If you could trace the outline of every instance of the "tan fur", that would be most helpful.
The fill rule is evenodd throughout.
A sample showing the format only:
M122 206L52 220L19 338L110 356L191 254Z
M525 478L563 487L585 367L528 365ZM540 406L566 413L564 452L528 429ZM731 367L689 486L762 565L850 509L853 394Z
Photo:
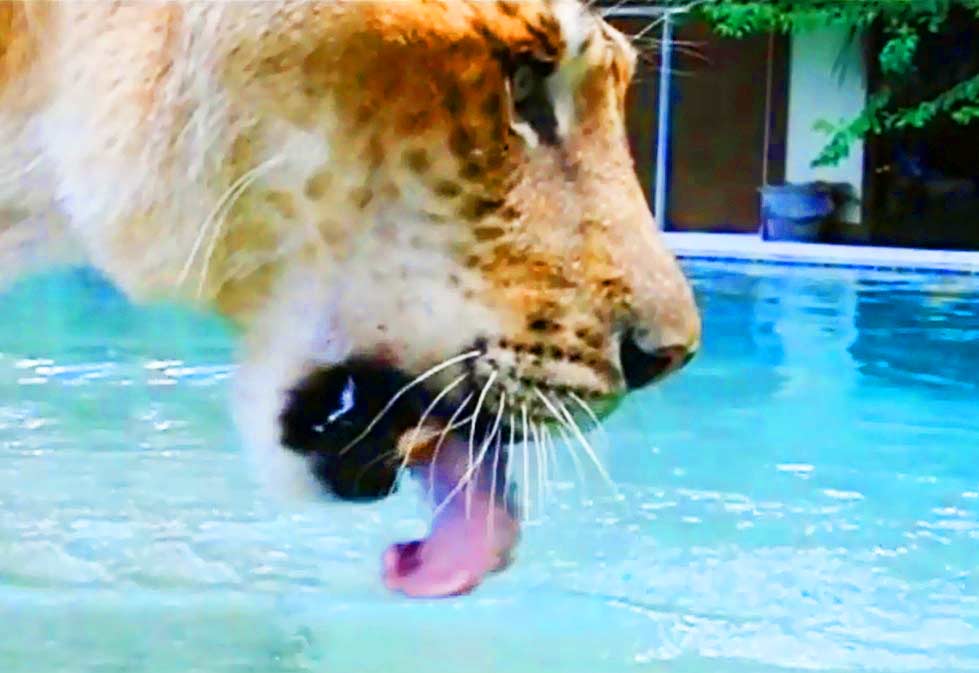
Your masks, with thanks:
M535 407L531 387L571 390L598 399L622 394L616 342L624 328L636 329L647 346L698 346L700 325L690 288L657 234L632 167L624 132L624 97L636 55L614 30L569 0L408 0L336 2L0 2L0 212L18 211L17 221L64 222L71 228L51 245L75 239L89 259L136 299L171 297L215 308L242 326L248 346L243 402L261 419L245 430L257 443L276 444L274 424L282 394L310 365L356 352L382 355L408 371L419 372L483 340L487 345L475 373L498 372L501 389ZM516 115L500 55L528 54L557 68L549 83L562 136L558 147L538 145ZM10 244L14 218L0 219L0 254Z

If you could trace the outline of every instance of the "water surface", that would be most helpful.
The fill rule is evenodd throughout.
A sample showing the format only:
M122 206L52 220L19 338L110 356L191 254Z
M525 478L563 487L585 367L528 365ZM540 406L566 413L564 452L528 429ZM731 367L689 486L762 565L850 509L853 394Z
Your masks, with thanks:
M619 490L615 494L592 474L582 486L566 459L545 503L534 504L516 565L467 598L418 603L385 594L378 580L378 557L389 541L423 533L428 517L411 488L377 505L281 511L255 491L225 405L234 352L230 332L218 320L167 307L136 309L88 271L50 275L20 284L0 296L0 625L0 669L5 673L144 671L302 671L570 672L978 671L979 658L979 278L694 262L687 263L706 317L704 351L681 376L629 400L609 422L606 462Z

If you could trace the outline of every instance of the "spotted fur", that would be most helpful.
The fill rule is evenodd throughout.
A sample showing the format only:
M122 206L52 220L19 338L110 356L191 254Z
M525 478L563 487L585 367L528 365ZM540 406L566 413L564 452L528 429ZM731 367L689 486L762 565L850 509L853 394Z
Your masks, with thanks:
M624 394L618 342L629 329L649 348L677 345L694 350L701 327L689 286L656 231L635 175L624 132L625 95L636 57L626 39L573 0L431 0L332 2L269 0L250 2L0 2L0 263L55 257L80 251L135 299L173 298L219 310L242 328L245 355L236 395L245 440L255 448L264 476L306 479L279 443L276 422L285 391L313 367L355 355L382 358L414 374L475 346L482 351L469 370L475 388L494 371L501 388L542 415L532 389L565 390L600 403Z

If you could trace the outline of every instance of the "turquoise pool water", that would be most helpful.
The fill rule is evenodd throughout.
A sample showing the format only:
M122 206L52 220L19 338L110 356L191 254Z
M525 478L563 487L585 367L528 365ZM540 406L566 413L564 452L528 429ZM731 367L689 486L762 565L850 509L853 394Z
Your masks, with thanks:
M297 671L572 672L979 671L979 278L699 262L687 264L705 313L704 353L681 376L632 399L609 422L606 461L620 492L612 495L598 477L576 487L568 464L527 528L516 565L467 598L416 603L385 594L378 580L378 556L389 541L423 532L428 516L410 489L378 505L281 511L255 490L237 448L225 401L234 348L218 321L168 308L135 309L89 273L58 274L23 283L0 296L0 665L2 673L192 671L279 673Z

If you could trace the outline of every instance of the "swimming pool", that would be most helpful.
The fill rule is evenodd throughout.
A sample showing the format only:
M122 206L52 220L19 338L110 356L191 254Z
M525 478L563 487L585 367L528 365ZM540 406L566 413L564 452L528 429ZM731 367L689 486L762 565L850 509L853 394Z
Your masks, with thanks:
M227 329L217 320L171 308L135 309L89 272L50 275L20 284L0 297L0 669L5 673L144 671L299 671L576 672L979 671L979 277L702 262L686 262L706 318L704 351L682 375L628 401L609 421L606 462L618 488L614 494L592 474L581 486L567 461L542 506L534 507L514 566L466 598L418 603L386 594L378 578L379 555L391 540L423 533L429 517L410 488L378 505L282 511L257 493L239 453L225 402L233 350Z

